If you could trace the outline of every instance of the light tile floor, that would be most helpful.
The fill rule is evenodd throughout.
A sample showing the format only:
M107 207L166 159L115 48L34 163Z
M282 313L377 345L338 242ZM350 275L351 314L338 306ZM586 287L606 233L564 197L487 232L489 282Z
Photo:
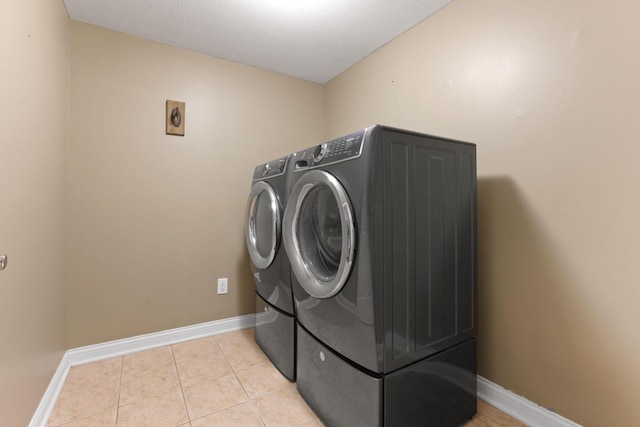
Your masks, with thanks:
M252 329L246 329L77 366L71 368L47 423L47 427L62 426L69 427L136 426L170 426L203 427L207 426L278 427L319 427L323 425L297 392L295 385L286 380L273 366L255 343ZM525 425L480 400L478 400L478 414L465 426L472 427L501 426L521 427Z

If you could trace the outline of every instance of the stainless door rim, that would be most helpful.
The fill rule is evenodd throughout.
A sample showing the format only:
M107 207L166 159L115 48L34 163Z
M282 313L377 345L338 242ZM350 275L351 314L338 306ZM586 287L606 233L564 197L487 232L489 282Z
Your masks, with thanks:
M347 281L352 267L355 248L355 230L352 210L350 202L346 192L341 184L333 175L321 170L315 170L306 173L299 179L293 189L284 213L283 222L283 237L285 248L287 252L292 270L301 285L309 295L318 298L330 298L339 292ZM340 260L337 272L331 279L325 280L313 273L302 257L297 228L300 210L305 198L312 189L319 185L323 185L330 189L339 209L342 239Z
M251 189L248 202L248 216L245 235L248 251L253 264L260 269L265 269L269 267L274 259L278 248L281 230L281 224L280 211L276 194L272 187L264 181L254 183ZM267 193L271 214L272 226L271 228L272 232L270 237L271 245L270 250L266 257L261 255L257 248L258 238L256 231L256 219L257 203L259 196L263 193Z

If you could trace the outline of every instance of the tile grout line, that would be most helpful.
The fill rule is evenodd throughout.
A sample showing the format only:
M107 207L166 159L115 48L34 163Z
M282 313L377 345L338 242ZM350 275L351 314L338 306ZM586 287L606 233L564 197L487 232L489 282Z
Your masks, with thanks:
M189 426L191 423L191 416L190 416L188 408L186 404L186 399L184 395L184 391L180 374L180 372L178 369L177 363L174 351L173 345L169 345L169 346L171 350L173 360L176 371L176 373L178 380L180 391L182 398L182 399Z
M114 410L116 410L116 424L117 422L117 407L119 395L119 386L118 388L118 397L116 400L116 408L100 410L99 411L86 414L73 418L63 420L51 425L50 427L63 427L71 423L76 423L89 418L107 413L110 413ZM106 387L113 381L109 381L106 379L100 379L97 381L86 382L82 381L73 387L73 394L75 395L78 391L80 389L95 387ZM68 374L62 385L62 387L69 384L67 381L69 375ZM46 425L49 425L51 419L47 419ZM56 404L59 402L56 398Z
M122 384L122 380L124 365L124 356L120 356L121 361L120 365L120 372L118 384L118 395L116 401L116 421L115 423L116 427L117 427L118 423L119 416L120 402Z
M210 338L215 344L226 363L230 366L231 372L229 373L219 375L216 377L203 380L199 380L199 381L188 385L188 387L194 386L226 375L235 374L234 369L229 362L224 352L220 346L215 338L215 335L211 335L204 338ZM203 415L191 421L191 418L189 414L189 422L198 420L220 412L240 405L247 402L240 402L226 408L222 408L208 414ZM243 386L243 391L248 395ZM236 375L236 379L240 382L238 378ZM183 399L184 397L184 389L183 392ZM177 368L177 362L176 364L176 370ZM240 383L240 384L242 388L242 383ZM186 397L185 399L185 405L186 403Z
M262 415L259 410L255 405L253 402L253 400L249 395L244 385L238 376L237 373L236 368L235 370L232 366L232 371L236 379L242 388L246 395L248 399L247 403L248 402L254 410L260 419L260 420L265 427L267 422L263 419Z
M263 425L265 424L263 420L261 415L253 405L251 401L251 399L244 386L240 380L236 373L236 370L229 361L223 349L215 338L215 336L211 337L213 338L221 353L226 362L228 363L234 376L240 385L243 391L247 397L248 401L254 409L258 415Z
M122 393L121 393L124 374L124 358L128 356L164 348L172 346L168 344L168 345L140 351L126 354L122 356L122 367L121 372L119 393L118 398L117 421L119 421L120 413L120 409L162 396L170 393L171 389L158 393L154 393L150 395L143 395L133 399L125 403L122 403ZM172 361L152 368L144 368L144 366L137 368L129 373L136 384L144 384L140 377L147 373L155 373L165 368L171 367L173 362L173 352L172 354ZM176 377L179 379L176 367ZM171 348L168 350L172 352Z
M227 357L223 349L215 338L215 336L212 336L216 344L219 348L221 353L231 368L233 374L247 396L248 402L258 416L263 426L268 427L266 420L263 419L262 415L259 410L255 405L237 374L236 369L232 366ZM235 350L235 345L234 348ZM245 368L248 369L250 368Z

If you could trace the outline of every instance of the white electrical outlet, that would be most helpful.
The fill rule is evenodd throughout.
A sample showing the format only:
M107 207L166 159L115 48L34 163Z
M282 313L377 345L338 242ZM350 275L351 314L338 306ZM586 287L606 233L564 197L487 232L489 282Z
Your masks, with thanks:
M218 278L217 289L217 293L220 294L227 294L228 292L228 278Z

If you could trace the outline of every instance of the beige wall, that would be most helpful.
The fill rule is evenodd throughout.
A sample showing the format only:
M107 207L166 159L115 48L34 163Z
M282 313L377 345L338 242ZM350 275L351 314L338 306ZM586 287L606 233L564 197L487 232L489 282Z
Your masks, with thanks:
M640 91L640 41L637 28L640 3L630 0L608 3L572 0L561 2L543 1L457 0L436 15L383 48L326 85L326 137L330 137L377 122L475 142L478 149L479 191L479 374L587 426L635 426L640 418L639 315L640 283L637 266L640 253L639 143Z
M69 78L68 19L61 0L26 0L4 3L0 21L0 76L2 99L0 107L0 254L9 255L8 267L0 273L0 424L8 426L24 426L29 422L65 350L64 295L65 273L65 192Z
M323 86L75 22L71 22L71 110L69 160L68 346L73 347L251 313L254 306L254 289L244 242L244 212L254 166L320 141L323 135ZM164 135L166 99L186 102L185 137ZM217 277L229 277L229 295L216 294Z

